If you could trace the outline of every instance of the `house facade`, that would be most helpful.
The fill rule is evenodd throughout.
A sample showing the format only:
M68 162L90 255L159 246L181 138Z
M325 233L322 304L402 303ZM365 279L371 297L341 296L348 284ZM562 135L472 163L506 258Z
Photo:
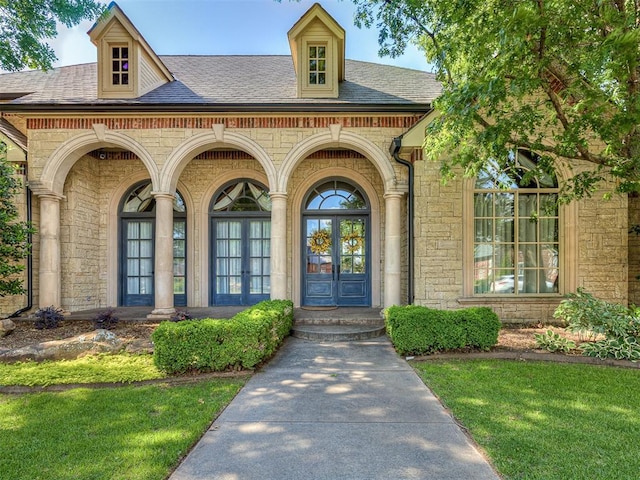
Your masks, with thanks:
M267 298L288 298L298 306L352 306L375 307L413 303L448 309L474 305L490 305L506 323L547 321L563 295L581 286L601 298L625 303L636 298L635 274L629 271L629 224L633 200L618 196L607 202L594 198L549 210L560 183L582 165L560 165L556 177L523 183L521 175L535 160L535 153L517 152L509 172L485 172L476 179L457 179L442 185L436 163L423 160L421 145L441 87L431 73L344 59L345 30L317 3L288 30L291 56L158 56L121 9L112 3L107 14L88 33L97 50L97 63L58 68L48 72L31 71L0 75L0 139L7 145L9 160L20 166L26 188L17 202L36 227L31 261L24 275L30 295L0 299L0 310L5 316L20 310L55 305L70 312L110 306L148 306L151 318L168 318L177 308L251 304ZM491 177L507 174L512 186L505 191Z

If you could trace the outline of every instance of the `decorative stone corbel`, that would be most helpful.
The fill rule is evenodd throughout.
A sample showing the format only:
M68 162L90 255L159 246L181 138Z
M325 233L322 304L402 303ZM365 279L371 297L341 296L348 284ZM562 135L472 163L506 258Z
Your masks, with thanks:
M99 141L104 142L106 137L106 132L107 128L105 124L93 124L92 127L96 136Z
M339 142L340 140L340 136L342 125L340 124L330 124L329 127L331 135L332 141L335 142Z
M212 127L216 140L220 141L224 141L224 137L225 125L222 123L218 124L214 124Z

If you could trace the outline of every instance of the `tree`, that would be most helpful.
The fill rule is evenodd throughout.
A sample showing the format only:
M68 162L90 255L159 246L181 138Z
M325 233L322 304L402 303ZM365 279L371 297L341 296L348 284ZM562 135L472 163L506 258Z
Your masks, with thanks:
M442 174L451 177L454 166L462 167L467 175L474 175L491 162L507 162L509 152L519 148L536 152L540 159L537 174L552 170L558 159L587 162L562 186L563 200L591 196L609 173L615 179L617 193L640 192L640 1L630 0L353 0L356 5L356 25L370 27L374 25L379 29L380 54L394 57L402 53L408 42L414 42L423 49L443 85L443 92L434 105L441 114L428 128L425 151L429 157L442 160Z
M105 7L98 1L94 0L0 0L0 68L9 71L17 71L27 68L48 70L56 59L53 49L46 43L47 39L54 38L57 34L57 21L70 28L86 19L91 20L95 19L103 12Z
M24 293L22 279L17 275L24 271L25 265L19 262L30 254L31 246L28 242L29 235L35 232L28 222L18 221L19 213L14 201L16 195L23 191L21 183L17 177L15 167L6 160L6 146L0 142L0 298L9 295L16 295Z

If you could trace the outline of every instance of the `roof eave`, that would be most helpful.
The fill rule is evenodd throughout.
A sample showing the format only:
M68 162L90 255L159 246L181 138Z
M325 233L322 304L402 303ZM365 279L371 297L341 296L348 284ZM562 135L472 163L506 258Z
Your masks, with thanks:
M322 112L349 113L413 113L428 114L432 109L432 105L428 103L390 104L355 104L333 103L311 104L307 103L301 104L277 103L266 104L246 103L224 104L75 104L71 105L51 104L0 104L0 112L23 113L55 113L59 114L80 112L87 113L155 113L163 112L172 113L229 113L233 112L248 113L252 112L259 113L299 113L303 112L314 113Z

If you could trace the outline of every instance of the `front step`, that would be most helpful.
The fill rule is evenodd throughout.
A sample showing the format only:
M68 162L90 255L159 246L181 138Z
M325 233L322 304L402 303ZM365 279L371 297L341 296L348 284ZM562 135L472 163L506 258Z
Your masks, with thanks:
M384 324L380 325L364 324L349 324L351 325L341 324L332 325L324 324L295 324L292 330L292 336L303 339L314 341L325 341L329 342L352 341L364 340L378 337L385 334L385 328Z

